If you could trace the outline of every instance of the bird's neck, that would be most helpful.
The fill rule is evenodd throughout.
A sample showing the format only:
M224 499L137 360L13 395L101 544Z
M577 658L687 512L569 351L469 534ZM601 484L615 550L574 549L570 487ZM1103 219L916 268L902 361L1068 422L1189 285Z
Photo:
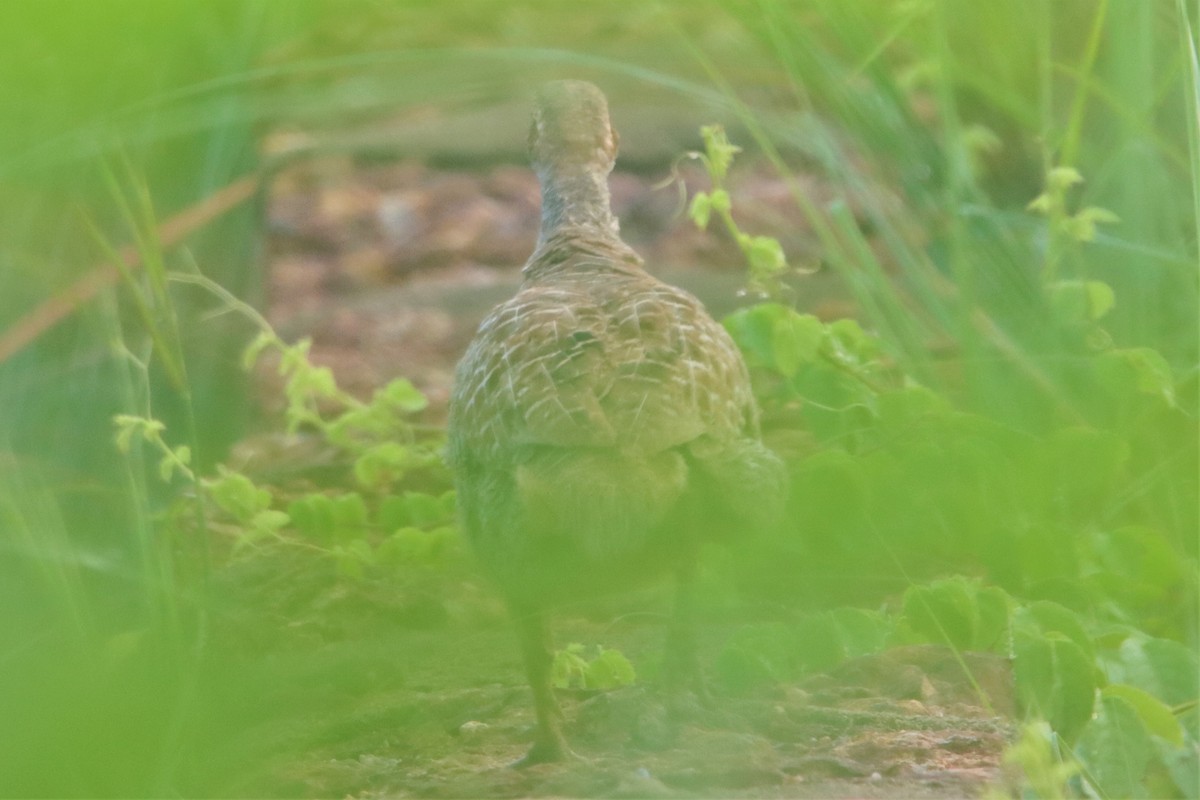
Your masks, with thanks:
M607 174L595 168L572 167L543 170L539 172L542 200L541 224L538 242L539 247L563 229L574 228L614 237L618 236L618 223L611 210Z

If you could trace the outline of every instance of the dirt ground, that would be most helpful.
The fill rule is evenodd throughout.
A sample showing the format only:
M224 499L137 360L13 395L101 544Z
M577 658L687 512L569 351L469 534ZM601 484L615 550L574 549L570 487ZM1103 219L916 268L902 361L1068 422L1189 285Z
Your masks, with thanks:
M662 708L652 688L638 686L585 696L564 693L567 729L578 757L570 763L515 769L510 766L526 749L532 720L519 668L514 662L493 672L477 661L478 672L458 674L464 685L451 688L449 679L370 698L345 725L346 738L314 749L302 762L282 765L282 776L305 796L406 797L514 797L537 796L631 797L961 797L978 795L981 785L996 777L998 755L1010 733L1007 724L974 705L939 700L938 681L922 674L922 682L932 688L929 700L881 695L898 686L870 686L843 676L821 676L802 686L778 687L746 697L717 697L713 711L696 709L694 719L674 723ZM445 634L437 645L461 652L462 640ZM912 653L913 661L948 659L948 654ZM887 666L918 667L890 653ZM509 650L506 642L490 641L497 653ZM439 652L424 639L425 653ZM880 664L864 663L868 673Z
M618 649L634 663L639 677L634 685L608 691L559 690L568 736L577 757L565 763L513 768L532 740L533 712L514 638L496 598L472 577L469 562L395 587L384 580L349 583L312 564L295 573L263 560L257 568L276 571L277 586L248 573L233 578L256 598L236 600L252 640L232 649L251 651L261 681L241 681L232 703L255 718L227 742L241 778L225 790L231 796L314 797L583 797L942 798L975 797L1001 776L1000 755L1013 734L1011 669L1005 659L923 645L902 647L856 659L795 682L733 689L713 679L711 667L723 645L745 622L710 617L701 630L701 650L714 692L711 701L666 709L654 669L661 652L668 592L653 588L578 612L559 614L554 624L558 645L580 642Z
M711 708L698 705L681 719L667 714L651 682L606 692L562 692L567 734L579 757L567 763L512 769L531 739L532 711L516 648L498 603L486 587L467 581L473 612L465 622L445 600L381 602L339 617L331 588L299 617L278 620L288 635L255 647L278 650L277 664L303 662L290 691L287 669L264 682L263 696L286 706L289 696L328 683L328 696L301 704L308 712L263 721L253 734L260 740L288 742L232 791L266 796L423 797L974 797L999 778L1001 753L1012 734L1011 672L1003 659L926 647L902 648L845 663L828 674L740 693L718 692ZM443 169L415 161L364 163L344 154L300 161L277 177L266 211L270 250L269 317L285 336L312 335L314 360L333 366L341 383L363 393L394 376L407 376L431 397L434 422L446 402L454 364L487 308L513 292L537 231L537 183L527 168L509 163ZM697 293L718 316L744 301L739 253L726 236L698 231L684 217L678 187L655 187L671 170L662 168L613 174L614 205L628 240L645 256L652 271ZM783 235L792 264L817 271L798 283L801 306L830 318L854 313L836 279L824 274L787 188L770 171L749 165L734 171L732 193L744 228ZM557 641L598 643L619 649L640 667L660 652L661 626L635 614L612 621L560 616ZM735 625L712 622L702 633L710 659ZM819 177L806 177L804 189L819 198L830 193ZM690 189L706 187L701 173L684 170Z

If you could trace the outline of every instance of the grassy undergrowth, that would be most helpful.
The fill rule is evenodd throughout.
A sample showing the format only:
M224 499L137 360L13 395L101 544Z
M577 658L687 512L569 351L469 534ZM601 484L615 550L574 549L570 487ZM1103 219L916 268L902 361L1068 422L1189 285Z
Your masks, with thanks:
M471 595L436 430L420 423L424 398L402 379L366 399L349 397L300 345L280 341L257 315L255 215L249 204L190 239L187 253L164 244L158 210L194 204L254 168L255 126L367 121L410 103L450 103L565 71L704 98L733 115L742 156L712 127L703 154L712 185L693 188L692 219L741 244L759 301L724 321L752 364L770 442L787 456L793 480L789 516L770 537L707 558L709 615L743 621L713 665L718 688L736 694L799 679L849 658L915 642L1011 656L1024 733L1009 753L1010 781L994 791L1022 796L1194 796L1200 779L1197 757L1198 344L1197 237L1200 226L1197 13L1185 3L930 0L873 6L829 0L726 2L688 6L597 6L569 27L552 4L518 4L494 16L431 4L216 3L168 22L147 3L116 3L55 36L33 3L6 6L7 66L51 82L52 90L23 90L3 125L4 293L0 300L0 707L0 795L210 795L287 746L238 736L275 712L253 702L275 660L247 664L247 654L297 645L275 629L315 615L302 577L314 570L349 594L373 592L393 617L362 622L364 638L382 636L395 618L438 626L494 615L487 597ZM327 448L320 474L265 477L227 464L248 408L239 356L278 367L288 427ZM749 158L765 159L785 178L819 248L820 260L793 271L773 231L742 232L725 174ZM635 678L619 652L570 647L559 658L564 686L617 685ZM794 309L812 269L836 274L857 311L853 319L821 319ZM71 288L97 258L143 265L76 301ZM66 320L29 340L27 309L58 299ZM250 583L291 600L259 610L235 590ZM819 201L803 189L806 170L822 173L841 191ZM130 160L139 179L105 179L100 161ZM122 256L96 241L134 241ZM338 691L355 692L355 676L337 676Z

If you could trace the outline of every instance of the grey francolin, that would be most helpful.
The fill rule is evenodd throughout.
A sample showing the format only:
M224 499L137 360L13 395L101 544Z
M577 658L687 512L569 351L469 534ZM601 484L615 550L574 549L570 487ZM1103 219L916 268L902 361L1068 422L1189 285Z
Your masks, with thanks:
M759 440L758 413L744 362L732 340L692 295L655 279L643 269L642 259L620 239L606 183L616 157L618 137L610 124L605 96L593 85L577 80L546 84L539 92L528 146L543 192L540 235L518 294L489 313L458 367L450 406L448 446L465 533L482 566L503 593L517 629L535 705L537 727L534 745L521 764L555 760L569 754L551 681L552 648L544 614L557 605L672 571L679 578L679 596L667 643L667 675L693 680L697 672L688 597L697 548L704 539L738 535L769 524L783 506L784 466Z

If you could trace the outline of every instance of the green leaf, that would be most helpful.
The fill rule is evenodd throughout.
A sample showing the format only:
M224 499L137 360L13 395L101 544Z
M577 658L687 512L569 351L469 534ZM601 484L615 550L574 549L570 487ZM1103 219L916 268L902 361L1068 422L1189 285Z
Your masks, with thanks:
M1162 700L1171 707L1195 699L1200 693L1200 660L1195 652L1182 644L1171 640L1139 636L1127 638L1119 649L1116 662L1109 665L1110 679L1114 682L1131 684Z
M114 425L118 428L115 437L115 441L118 451L124 454L128 454L132 447L132 440L134 436L141 428L143 419L132 415L118 414L113 417Z
M1175 407L1175 379L1170 365L1160 353L1151 348L1123 348L1110 350L1097 356L1096 367L1102 379L1111 387L1122 393L1128 387L1140 393L1160 397L1170 407Z
M278 371L279 375L288 375L303 369L309 366L308 356L312 345L312 337L304 337L292 345L284 345L281 349Z
M1043 214L1048 215L1052 209L1053 205L1053 199L1049 193L1043 192L1036 197L1027 205L1026 210Z
M786 377L793 377L802 365L813 361L818 357L822 343L826 336L826 326L814 315L790 313L786 315L780 315L775 319L772 329L772 360L777 370Z
M270 493L264 489L260 489L245 475L231 471L222 466L218 468L218 478L204 481L204 487L217 506L234 518L244 523L250 522L257 513L268 508L271 502Z
M879 612L849 607L841 607L830 612L830 617L845 657L854 658L879 652L883 649L894 627L891 621Z
M975 593L975 600L978 610L978 619L973 649L984 651L1007 653L1011 645L1012 600L1004 590L997 587L982 587Z
M712 205L710 196L704 192L698 192L693 198L689 207L688 216L699 229L703 230L707 228L711 217Z
M633 665L620 651L603 648L594 660L587 664L584 677L586 689L610 689L631 685L635 682L636 674Z
M348 493L332 498L335 521L340 528L348 530L357 530L366 528L368 518L368 514L364 498L356 493Z
M428 531L431 538L431 555L440 558L462 550L463 541L458 526L453 524L434 527Z
M974 649L979 619L979 609L974 597L975 586L968 581L958 578L952 578L925 585L913 585L906 591L903 601L903 617L913 630L931 642L948 645L959 650Z
M1021 792L1016 795L1020 797L1030 796L1036 798L1064 798L1074 796L1067 788L1068 782L1079 773L1079 765L1072 759L1063 759L1060 746L1054 733L1044 721L1037 720L1025 723L1019 737L1004 754L1004 764L1019 774L1033 792Z
M382 541L378 549L380 559L388 563L409 565L414 564L431 565L443 560L460 549L460 540L458 529L452 525L442 525L429 530L411 525L403 525L398 527L391 528L394 532Z
M724 326L746 357L748 364L753 367L776 368L775 348L774 344L776 325L796 313L791 309L778 303L761 303L734 312L724 319Z
M817 452L797 465L793 479L793 490L796 507L805 509L806 516L829 531L827 538L816 538L811 545L830 550L845 546L843 529L862 517L864 510L870 507L871 477L861 460L840 449L828 448Z
M162 480L167 483L176 471L181 472L185 477L192 478L192 472L188 469L191 459L191 449L186 445L180 445L169 452L164 453L159 463L159 473Z
M407 502L410 518L414 524L423 525L428 525L447 521L446 513L443 505L437 496L419 492L408 492L404 495Z
M997 152L1002 149L1003 142L993 129L978 123L965 126L962 133L964 146L971 152L979 154L988 154Z
M1154 796L1200 797L1200 751L1195 745L1173 748L1159 741L1159 758L1167 774L1174 786L1174 793L1169 790L1156 792ZM1150 787L1152 791L1156 787Z
M801 366L816 359L826 337L826 327L816 317L806 314L799 314L787 307L777 303L761 303L752 307L738 311L726 318L725 327L746 355L749 363L754 366L771 368L788 377L794 376Z
M458 513L457 500L457 494L455 490L451 489L444 492L438 497L438 504L444 519L449 520L454 520Z
M354 474L360 485L370 489L380 489L388 487L402 478L410 461L410 451L408 447L396 442L383 442L367 449L354 463Z
M1089 219L1076 216L1071 216L1061 220L1061 230L1069 237L1077 242L1089 242L1094 239L1096 230L1093 222Z
M1124 798L1145 796L1141 782L1154 751L1153 746L1134 707L1121 696L1107 696L1100 699L1095 718L1084 729L1075 748L1076 755L1084 764L1087 776L1095 781L1103 797Z
M1096 535L1091 548L1098 568L1086 578L1098 593L1134 612L1159 615L1158 609L1170 608L1178 597L1189 591L1184 582L1197 573L1195 561L1188 558L1160 532L1144 526L1128 526L1117 530Z
M1115 295L1113 289L1106 283L1099 281L1086 281L1086 287L1089 304L1089 316L1092 321L1097 320L1106 315L1115 306Z
M1095 238L1097 224L1112 224L1120 221L1117 215L1106 209L1092 206L1084 208L1066 221L1067 231L1077 242L1089 242Z
M434 547L434 541L430 533L415 527L404 527L397 530L381 543L379 550L380 559L386 562L396 564L427 562L432 558Z
M814 614L802 618L795 623L791 637L795 643L794 648L795 657L794 668L798 674L807 674L826 670L845 660L847 654L837 625L829 614Z
M383 499L379 504L377 515L377 525L385 531L394 531L411 524L411 518L408 512L407 502L402 495L390 495Z
M708 165L711 176L715 184L722 184L735 154L742 149L730 143L722 126L715 124L702 126L700 130L708 159Z
M1184 739L1183 729L1169 707L1160 700L1142 689L1126 684L1111 684L1101 689L1101 697L1119 697L1127 702L1136 712L1147 730L1154 735L1158 736L1175 746L1182 746Z
M264 539L268 539L277 536L279 530L290 521L288 515L282 512L268 509L256 513L235 541L233 551L238 552Z
M164 482L169 482L177 465L175 458L170 454L164 454L161 458L158 465L158 471L160 479Z
M1090 662L1095 656L1092 640L1075 612L1059 604L1049 601L1037 601L1026 606L1018 608L1013 616L1013 623L1016 634L1031 637L1045 637L1054 634L1062 635L1079 647Z
M406 492L401 496L388 496L380 505L378 516L379 525L386 530L393 530L405 526L423 527L451 522L454 518L453 494L436 496L419 492Z
M1096 551L1110 568L1120 571L1148 585L1169 588L1186 578L1190 572L1188 562L1162 532L1142 526L1127 526L1101 538Z
M253 526L249 526L239 531L233 543L233 554L239 554L266 538L270 538L272 532L266 529Z
M878 340L866 332L856 320L845 318L830 323L827 327L831 335L829 341L837 350L836 355L845 356L850 356L852 360L862 364L879 357L880 349Z
M581 689L586 687L586 680L588 663L580 654L583 649L582 645L574 644L555 652L551 667L552 683L556 688L565 689Z
M1096 321L1106 315L1115 306L1115 294L1109 285L1100 281L1090 281L1072 280L1054 282L1047 286L1050 302L1055 315L1062 323L1073 324Z
M274 332L265 330L259 332L253 341L244 350L242 356L242 365L244 369L248 371L253 368L261 354L268 347L274 345L282 346L282 344Z
M273 534L285 526L290 522L290 517L284 512L270 509L266 509L256 513L251 521L251 527L258 531Z
M331 497L316 492L296 499L288 507L288 513L298 531L306 537L319 542L330 542L351 543L365 537L367 525L367 510L363 498L355 492Z
M1046 184L1048 189L1053 192L1061 193L1071 186L1079 184L1084 180L1082 176L1076 169L1066 166L1060 166L1051 169L1047 175Z
M722 214L726 214L730 212L732 205L731 197L727 191L723 189L715 189L709 196L712 209L717 212Z
M298 531L305 537L318 541L332 541L334 524L333 502L325 495L313 493L303 496L292 501L288 506L287 513Z
M153 419L142 419L139 426L142 437L147 442L152 442L160 438L165 429L165 424L159 420Z
M786 259L781 245L777 239L765 236L754 236L749 239L746 253L752 275L761 278L769 277L786 269Z
M1057 430L1046 439L1040 461L1041 471L1031 471L1031 476L1035 475L1054 491L1046 501L1062 505L1084 518L1092 518L1120 481L1123 468L1129 459L1130 445L1128 441L1110 432L1083 427L1070 427Z
M331 552L336 562L337 571L340 576L355 579L361 579L365 574L365 568L373 565L378 562L376 555L367 541L362 539L357 539L334 547Z
M1059 633L1045 635L1033 634L1022 628L1014 628L1014 669L1018 699L1027 712L1044 717L1058 733L1069 742L1074 741L1092 716L1096 686L1093 662L1077 644Z
M335 379L330 368L322 366L313 366L297 374L294 379L307 395L317 398L335 397L338 391Z
M878 399L879 422L900 431L906 431L924 418L944 419L952 413L952 406L943 396L928 388L920 385L912 384L881 394Z
M389 403L402 411L412 413L418 412L428 407L428 400L425 395L416 388L409 380L401 378L390 381L380 392L377 396L381 396Z

